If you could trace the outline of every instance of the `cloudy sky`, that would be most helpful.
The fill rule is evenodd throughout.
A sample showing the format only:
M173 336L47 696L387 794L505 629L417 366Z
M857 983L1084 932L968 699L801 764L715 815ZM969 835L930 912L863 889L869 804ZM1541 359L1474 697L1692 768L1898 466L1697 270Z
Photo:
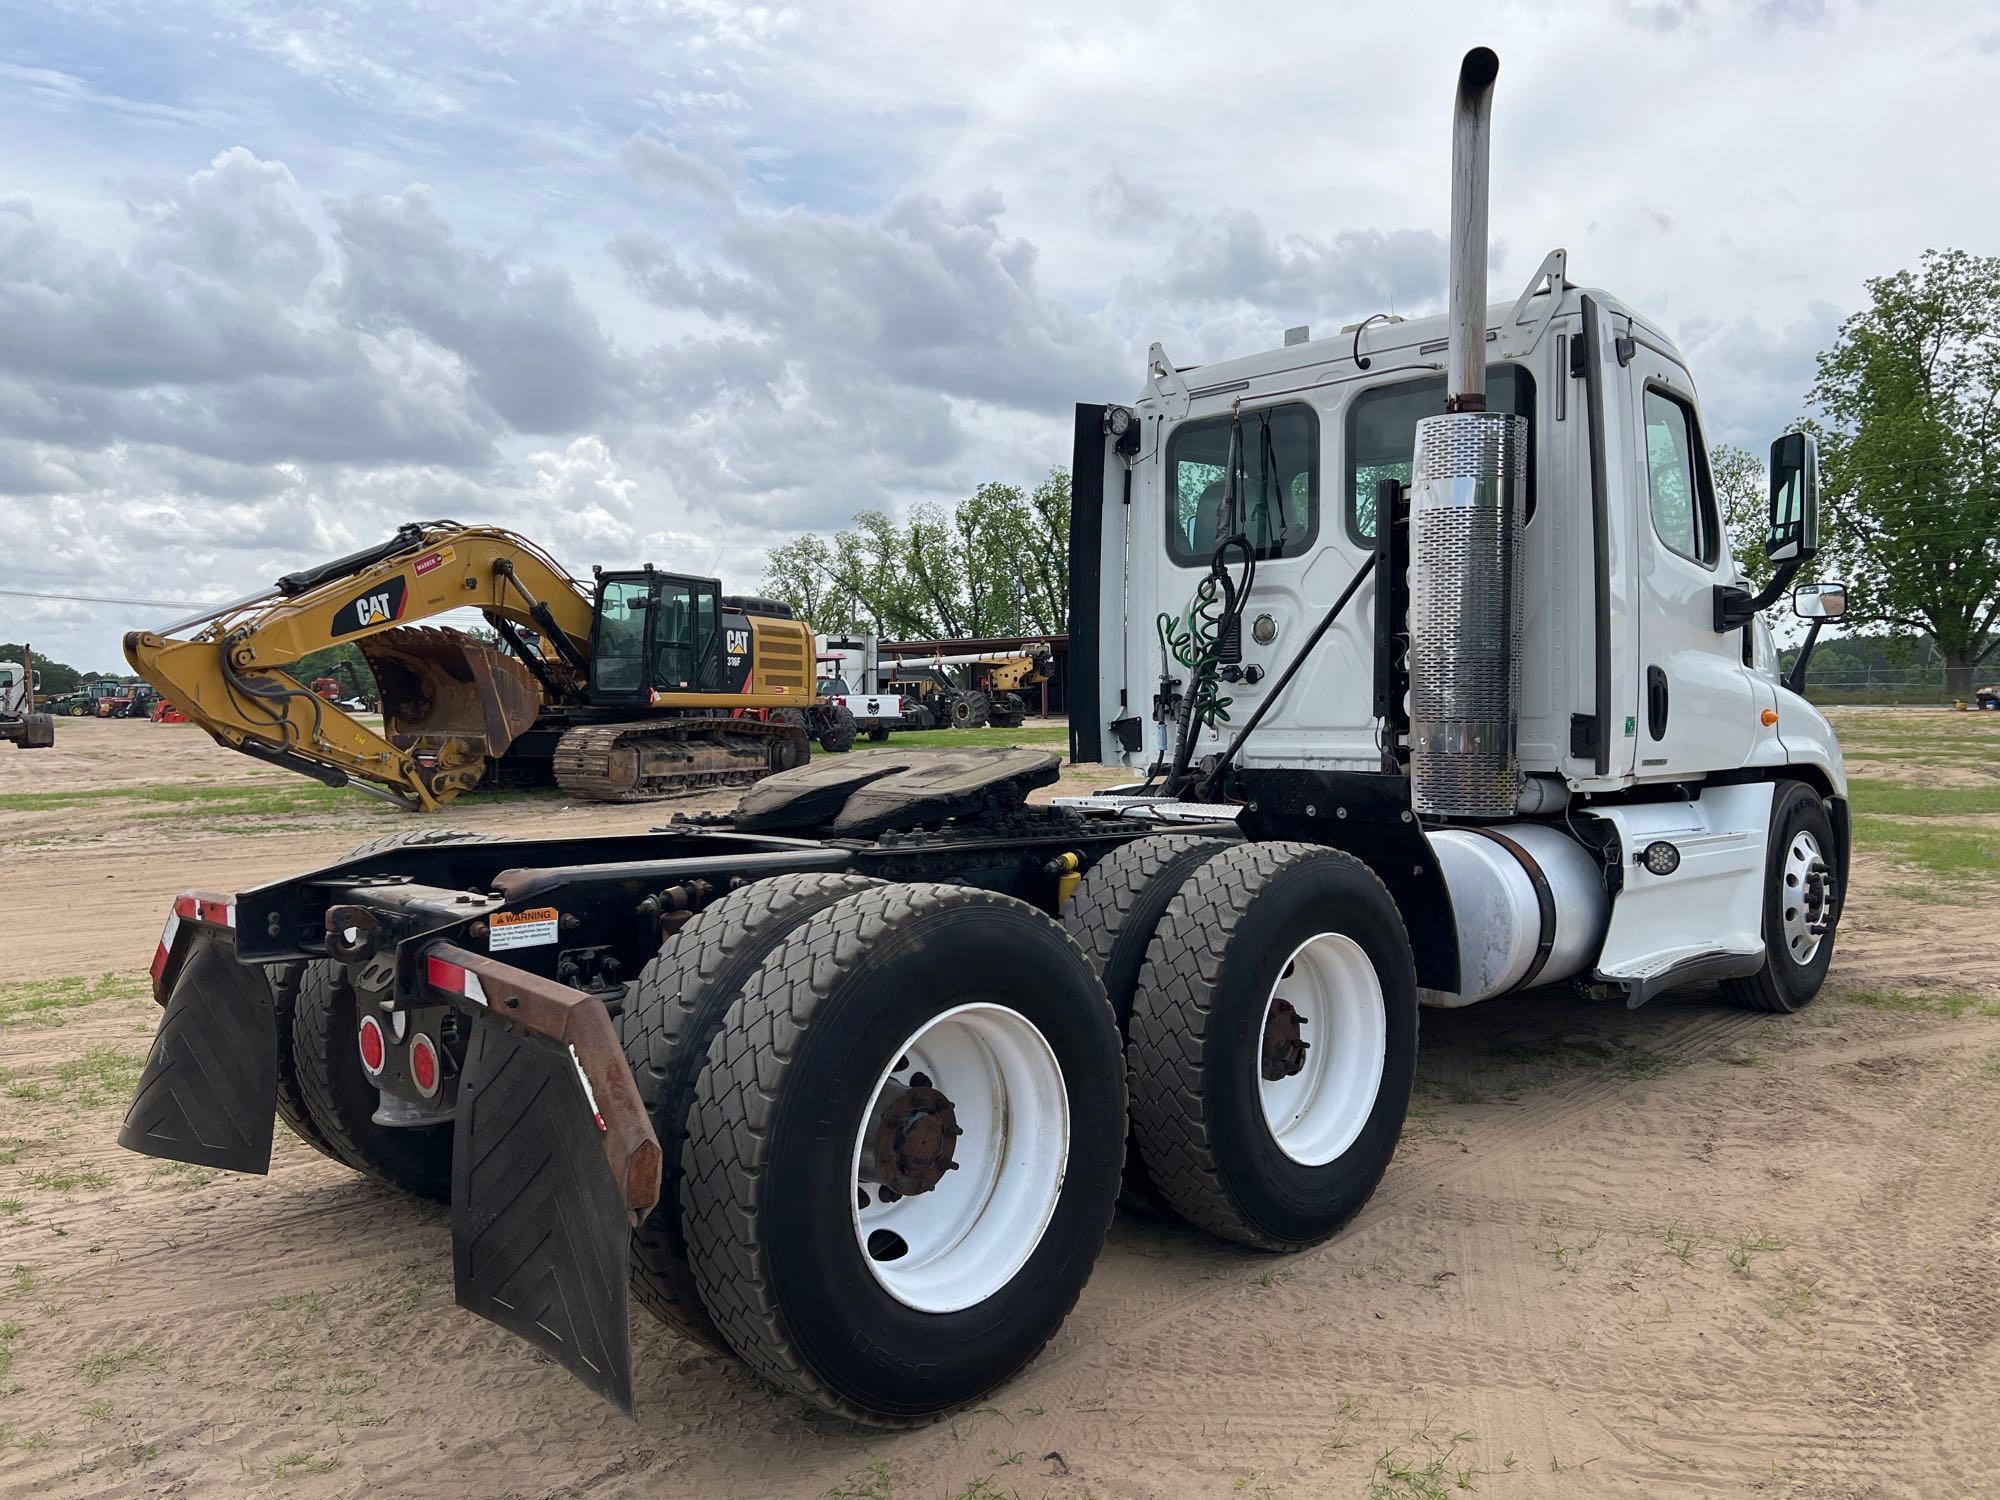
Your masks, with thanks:
M876 507L961 495L982 479L1030 480L1068 456L1070 403L1132 395L1152 338L1183 364L1269 346L1283 327L1442 306L1449 96L1458 53L1478 41L1500 51L1493 217L1497 300L1560 243L1578 280L1609 287L1660 317L1695 358L1713 437L1759 446L1799 411L1814 357L1869 276L1912 263L1925 246L2000 247L2000 203L1985 150L2000 89L2000 21L1985 7L1797 0L1634 0L1627 4L727 4L720 0L398 0L380 5L272 0L11 0L0 55L0 516L9 562L0 589L169 600L224 598L423 517L506 523L549 543L576 568L647 559L752 586L771 542ZM168 611L0 596L0 633L86 666L116 666L119 634Z

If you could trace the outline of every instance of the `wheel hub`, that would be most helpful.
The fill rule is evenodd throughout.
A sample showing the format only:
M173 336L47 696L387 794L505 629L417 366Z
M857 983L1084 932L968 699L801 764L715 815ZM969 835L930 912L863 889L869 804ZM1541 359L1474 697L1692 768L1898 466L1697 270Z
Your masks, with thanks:
M1273 1001L1268 1010L1261 1051L1261 1077L1272 1082L1299 1074L1305 1066L1306 1056L1311 1044L1302 1039L1301 1030L1308 1022L1289 1001L1281 998Z
M885 1193L905 1197L925 1193L937 1187L946 1173L959 1167L954 1159L955 1139L962 1134L952 1101L934 1086L912 1085L891 1092L882 1102L871 1141L873 1173Z
M1782 890L1784 939L1794 961L1803 965L1813 960L1832 923L1836 907L1834 875L1812 833L1801 830L1786 853Z

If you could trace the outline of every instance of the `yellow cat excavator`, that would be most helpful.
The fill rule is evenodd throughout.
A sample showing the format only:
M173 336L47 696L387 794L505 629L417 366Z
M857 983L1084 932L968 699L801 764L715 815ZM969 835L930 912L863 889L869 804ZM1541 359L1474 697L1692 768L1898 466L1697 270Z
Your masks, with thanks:
M751 781L807 761L812 739L837 752L854 743L852 715L815 694L812 631L779 602L722 595L717 581L654 570L595 571L587 586L531 541L501 529L438 521L407 524L385 543L279 579L271 588L152 632L130 632L123 645L131 666L220 743L335 786L352 784L415 809L433 810L477 784L554 784L586 800L637 801ZM344 642L356 643L376 676L384 709L380 734L311 690L290 671L307 653ZM464 608L479 610L506 649L494 649L457 630L415 623Z

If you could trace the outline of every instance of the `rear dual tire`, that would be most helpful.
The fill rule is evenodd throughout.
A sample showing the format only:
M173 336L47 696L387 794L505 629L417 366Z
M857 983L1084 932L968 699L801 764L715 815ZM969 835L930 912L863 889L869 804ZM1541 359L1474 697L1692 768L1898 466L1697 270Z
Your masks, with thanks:
M909 1426L979 1398L1027 1364L1054 1334L1078 1297L1110 1225L1124 1151L1124 1078L1116 1022L1090 966L1053 921L1021 901L962 887L885 884L820 910L770 952L727 1010L696 1083L679 1188L689 1259L703 1305L729 1344L767 1380L852 1421ZM935 1150L943 1120L959 1128L946 1168Z
M1134 1142L1121 1201L1140 1210L1170 1211L1225 1238L1260 1248L1293 1250L1335 1234L1368 1199L1394 1151L1413 1083L1417 1024L1414 962L1400 915L1380 880L1351 856L1315 845L1238 842L1188 834L1155 836L1122 847L1095 864L1065 910L1065 924L1090 957L1125 1028Z
M346 968L327 960L270 966L265 972L272 991L277 1037L277 1113L293 1132L320 1153L386 1185L440 1202L449 1202L453 1130L450 1123L419 1127L384 1127L372 1120L381 1096L362 1069L358 1047L359 1003ZM342 858L344 863L401 848L488 841L486 835L450 828L422 828L387 834L359 845Z
M620 1039L663 1151L660 1200L632 1237L631 1283L636 1300L682 1336L719 1350L725 1343L702 1303L687 1257L680 1196L681 1156L696 1081L726 1013L758 966L790 933L828 905L879 884L867 877L837 874L787 874L756 881L707 907L664 943L658 955L645 966L618 1021Z

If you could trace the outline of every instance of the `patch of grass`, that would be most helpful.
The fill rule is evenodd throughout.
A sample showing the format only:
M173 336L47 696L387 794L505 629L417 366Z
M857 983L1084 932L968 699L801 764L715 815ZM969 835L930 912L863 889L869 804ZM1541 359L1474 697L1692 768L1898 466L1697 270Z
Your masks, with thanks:
M272 1465L273 1476L281 1480L297 1476L322 1475L333 1472L341 1466L341 1461L337 1456L296 1453L281 1458Z
M1772 1292L1765 1302L1765 1310L1772 1319L1784 1323L1802 1333L1810 1334L1815 1329L1810 1317L1818 1305L1817 1283L1796 1270L1786 1271L1782 1284Z
M1882 779L1856 777L1849 780L1849 797L1856 812L1875 815L1928 818L2000 813L2000 780L1990 788L1910 785Z
M872 753L891 749L906 751L912 748L941 748L965 746L1006 747L1014 746L1066 750L1068 743L1067 728L1024 725L1014 729L982 728L900 732L892 734L889 741L876 745L863 740L855 745L853 753Z
M1475 1432L1439 1430L1428 1420L1422 1428L1410 1434L1406 1442L1380 1453L1371 1472L1367 1494L1370 1500L1448 1500L1453 1493L1474 1490L1485 1471L1461 1450L1478 1441Z
M66 1012L106 1000L138 998L147 991L144 977L107 972L93 979L79 977L0 983L0 1026L29 1025L60 1026L66 1018Z
M1672 1069L1674 1061L1660 1054L1642 1049L1633 1049L1620 1058L1619 1067L1626 1077L1637 1080L1659 1077Z
M1858 847L1884 852L1941 881L1980 884L2000 878L2000 829L1931 826L1924 820L1906 822L1882 815L1861 813L1853 819L1854 841Z
M92 1168L66 1166L45 1168L32 1173L26 1179L29 1186L49 1191L66 1192L79 1187L94 1190L111 1186L111 1179L107 1174Z
M1905 991L1863 991L1848 992L1842 998L1851 1003L1886 1012L1931 1014L1956 1019L1969 1015L1984 1018L2000 1018L2000 1001L1971 994L1950 994L1936 995Z
M58 1095L64 1102L85 1108L93 1108L113 1100L124 1103L136 1086L146 1062L146 1054L128 1051L109 1044L99 1044L88 1049L83 1056L66 1061L57 1067L55 1077L61 1088Z
M1985 1054L1979 1067L1979 1077L1989 1081L2000 1081L2000 1049L1994 1049ZM4 1211L6 1204L0 1201L0 1211Z
M37 1278L33 1267L25 1264L17 1263L10 1268L9 1277L17 1294L31 1293L37 1284Z
M888 1461L878 1459L863 1469L855 1472L826 1492L826 1500L890 1500L892 1489Z
M25 1206L21 1200L12 1198L0 1199L0 1214L17 1214L23 1211Z
M1668 1252L1684 1265L1690 1264L1698 1242L1694 1232L1684 1227L1678 1220L1663 1226L1662 1233Z
M1727 1254L1728 1263L1738 1274L1747 1274L1755 1256L1761 1254L1775 1253L1786 1248L1785 1243L1770 1235L1761 1233L1754 1236L1739 1236Z
M88 1356L77 1365L78 1376L87 1387L96 1387L119 1372L133 1367L143 1367L157 1370L163 1367L159 1358L149 1347L141 1346L130 1349Z
M299 783L239 783L216 786L164 785L0 794L0 811L34 812L64 810L115 801L157 805L170 809L164 816L202 816L227 815L242 811L276 812L325 811L351 803L352 796L341 789L321 786L301 779Z

